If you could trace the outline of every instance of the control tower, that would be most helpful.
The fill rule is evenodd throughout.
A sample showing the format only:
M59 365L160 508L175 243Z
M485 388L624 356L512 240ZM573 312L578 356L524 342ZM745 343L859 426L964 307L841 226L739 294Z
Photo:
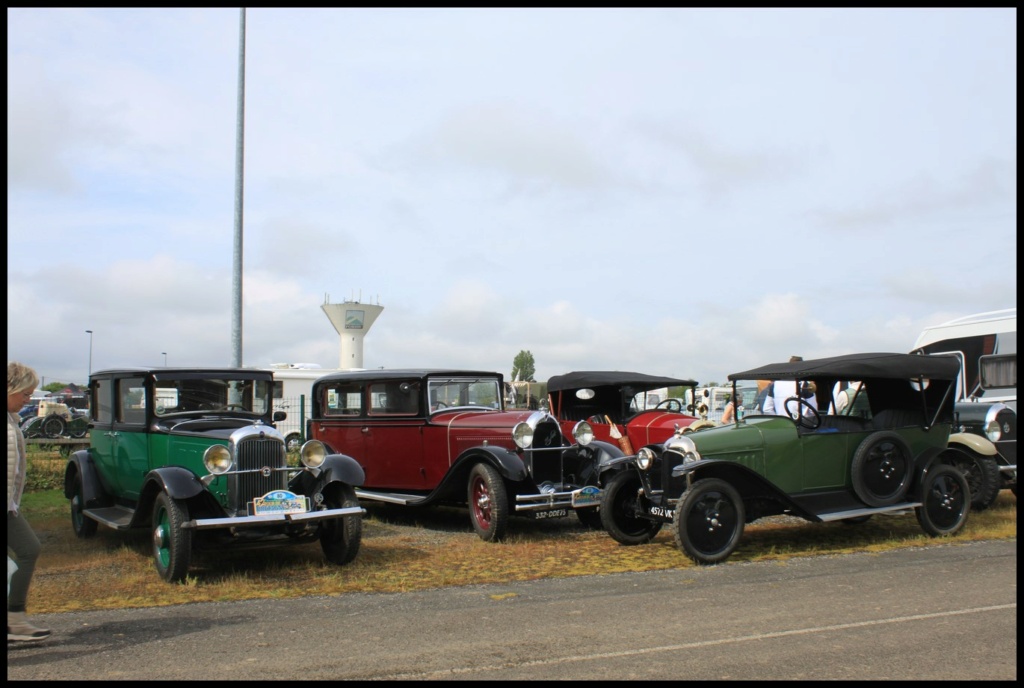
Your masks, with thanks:
M325 301L322 308L339 334L340 344L339 369L363 369L363 339L384 308L379 303L375 304L363 303L359 300L346 300L339 304L330 304L328 295L325 295Z

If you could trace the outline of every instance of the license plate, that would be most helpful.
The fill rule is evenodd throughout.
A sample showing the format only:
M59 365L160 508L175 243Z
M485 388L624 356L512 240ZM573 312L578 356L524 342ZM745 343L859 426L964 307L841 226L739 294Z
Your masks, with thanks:
M262 497L255 498L252 503L253 515L270 515L300 513L304 513L309 510L307 497L298 495L286 490L278 490L267 493Z
M587 486L572 492L572 505L574 508L595 507L600 505L601 495L601 490L595 486Z
M568 511L565 509L558 509L554 510L533 512L535 520L564 517L568 515Z

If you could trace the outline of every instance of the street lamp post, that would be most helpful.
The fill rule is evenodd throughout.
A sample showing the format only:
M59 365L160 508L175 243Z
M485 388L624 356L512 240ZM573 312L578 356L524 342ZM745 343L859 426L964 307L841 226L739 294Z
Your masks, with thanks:
M88 373L91 378L92 355L93 335L93 330L87 330L85 331L89 336L89 356Z
M167 352L162 352L162 354L164 358L164 366L166 369L167 365Z

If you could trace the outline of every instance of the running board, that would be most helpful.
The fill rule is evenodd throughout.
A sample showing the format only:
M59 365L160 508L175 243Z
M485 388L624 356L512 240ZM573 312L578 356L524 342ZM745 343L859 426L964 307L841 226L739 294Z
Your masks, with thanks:
M427 501L427 497L419 495L414 495L395 493L383 493L366 491L356 488L355 492L358 498L363 499L401 505L416 505Z
M82 515L116 530L128 530L135 513L135 511L124 507L115 506L92 509L83 509Z
M910 511L917 507L923 506L921 502L907 502L885 507L871 508L861 508L838 512L820 514L816 514L817 518L824 522L828 522L878 514L890 514L905 513Z

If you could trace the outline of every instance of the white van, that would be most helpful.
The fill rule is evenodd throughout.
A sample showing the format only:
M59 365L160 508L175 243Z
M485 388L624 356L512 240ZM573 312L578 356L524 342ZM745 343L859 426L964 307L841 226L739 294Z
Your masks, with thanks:
M325 375L340 371L336 369L325 369L316 364L308 363L275 363L264 370L271 370L274 375L273 409L287 412L287 419L276 424L285 437L287 449L291 451L299 448L305 436L305 422L309 417L311 405L311 392L313 381Z
M961 374L957 384L958 400L1001 402L1016 410L1016 307L1008 309L974 314L925 328L915 342L913 350L929 354L952 353L960 359Z

